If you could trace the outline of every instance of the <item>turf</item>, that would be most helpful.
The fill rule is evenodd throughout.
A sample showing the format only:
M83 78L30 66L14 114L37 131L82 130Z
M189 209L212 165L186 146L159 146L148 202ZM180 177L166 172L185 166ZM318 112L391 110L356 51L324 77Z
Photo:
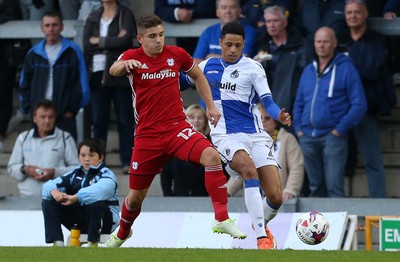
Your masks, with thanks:
M383 262L400 261L400 254L397 252L384 252L374 251L370 252L362 251L310 251L288 250L265 251L238 249L167 249L145 248L124 248L116 249L94 248L80 248L68 247L62 248L40 247L0 247L0 261L71 261L75 262L82 261L110 261L149 261L153 262L157 261L208 262L215 261L222 262L227 261L231 262L238 261L270 261L274 262L287 261L322 261L359 262L357 261L368 262Z

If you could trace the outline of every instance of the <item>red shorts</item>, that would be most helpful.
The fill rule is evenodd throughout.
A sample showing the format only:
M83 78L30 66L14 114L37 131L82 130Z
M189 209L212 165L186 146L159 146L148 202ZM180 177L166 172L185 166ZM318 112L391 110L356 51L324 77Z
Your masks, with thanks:
M199 163L202 152L208 147L212 147L211 142L202 134L193 129L191 125L185 121L181 121L176 124L169 127L165 128L156 135L137 134L135 137L134 146L132 153L130 169L130 188L138 190L142 189L149 188L152 181L156 174L160 173L165 163L172 157L176 157L183 160L190 161L194 163Z

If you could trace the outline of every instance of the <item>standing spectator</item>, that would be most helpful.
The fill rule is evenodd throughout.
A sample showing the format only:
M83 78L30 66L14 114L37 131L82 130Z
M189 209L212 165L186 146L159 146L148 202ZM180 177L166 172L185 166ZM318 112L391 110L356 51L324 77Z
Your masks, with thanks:
M205 187L205 170L203 166L194 164L177 158L172 158L168 163L164 165L163 169L160 175L161 184L164 196L209 196ZM199 104L193 104L186 109L186 114L188 118L188 122L191 123L196 130L208 138L209 138L210 129L208 125L207 113Z
M300 27L302 34L306 39L311 47L313 47L314 39L314 35L317 29L321 27L325 26L329 27L333 29L338 38L345 30L346 26L344 16L344 10L345 0L305 0L301 6L299 16L299 21Z
M359 124L354 127L353 132L359 148L362 154L365 165L365 169L368 180L369 196L382 198L386 196L383 158L381 151L379 139L378 120L379 114L386 115L390 114L390 109L396 106L396 95L389 72L387 68L388 61L386 44L384 36L368 28L367 23L368 12L364 0L351 0L346 2L345 11L346 22L349 29L348 33L340 40L340 50L347 53L351 59L359 74L363 85L368 107L367 113L364 115Z
M18 181L18 186L21 196L40 196L43 184L50 179L60 176L76 167L79 163L76 153L76 145L74 140L70 134L55 127L56 115L56 109L54 104L48 100L39 100L34 107L33 120L35 127L20 134L16 141L7 167L9 175Z
M195 51L193 56L198 64L202 61L211 57L221 57L221 48L219 44L219 39L221 35L221 30L224 25L229 22L238 21L241 11L239 3L239 0L216 0L216 14L220 21L220 23L212 25L205 29L201 35ZM249 25L243 24L245 30L246 38L244 47L243 52L246 56L253 57L256 53L256 29Z
M216 0L194 0L190 1L184 0L178 0L174 1L166 0L154 0L154 13L160 17L164 21L174 23L190 23L193 19L210 18L216 18L215 13L215 4ZM187 38L189 37L182 38L178 37L176 40L178 46L184 48L188 53L192 55L198 42L198 38Z
M88 247L97 246L100 239L101 234L109 234L116 228L119 217L119 207L117 191L118 184L116 176L110 169L106 167L104 162L105 156L105 147L104 142L98 139L91 138L85 140L78 145L78 153L80 166L60 177L51 180L44 184L42 194L42 209L44 218L45 232L45 239L46 243L53 243L54 246L64 246L62 229L60 225L64 225L69 231L76 224L82 233L88 234Z
M1 39L0 42L0 153L4 152L4 147L3 142L5 139L9 122L12 115L13 105L13 88L15 84L16 76L16 65L11 62L15 59L10 51L10 48L13 48L14 41ZM11 20L17 20L22 18L21 11L18 2L13 0L0 0L0 24L4 23Z
M254 59L262 63L266 73L268 82L275 102L282 108L284 108L291 114L299 80L303 69L312 59L312 53L306 41L294 27L288 26L286 11L283 7L275 5L266 8L264 13L266 32L259 39L259 53Z
M92 11L97 9L101 7L101 0L58 0L58 3L61 14L63 19L75 20L77 19L82 21L86 21L87 18ZM118 2L124 5L127 5L128 0L118 0Z
M315 51L317 55L316 60L305 68L301 77L294 105L294 127L303 152L305 168L308 176L310 192L310 197L345 197L344 184L344 170L347 157L348 147L347 132L360 121L366 110L366 100L359 76L350 59L341 53L335 54L335 49L337 45L337 41L334 31L328 27L321 27L315 34Z
M63 28L62 18L58 12L52 11L43 15L41 25L41 29L45 37L42 41L32 47L26 56L21 74L20 83L20 97L23 113L32 112L32 108L38 100L46 98L54 102L56 106L57 116L56 125L60 128L69 132L77 141L77 133L75 117L80 109L89 103L89 90L86 66L82 52L78 45L72 41L68 40L61 35Z
M93 132L93 137L107 141L107 137L110 119L111 101L116 112L119 138L119 154L124 173L128 175L133 142L132 135L134 128L134 116L132 106L132 97L130 84L127 78L118 78L114 77L109 74L109 68L122 52L132 47L132 40L136 34L136 26L133 13L126 7L119 4L117 0L103 0L103 5L91 13L85 23L83 40L84 44L84 51L87 58L90 74L91 102L91 109Z

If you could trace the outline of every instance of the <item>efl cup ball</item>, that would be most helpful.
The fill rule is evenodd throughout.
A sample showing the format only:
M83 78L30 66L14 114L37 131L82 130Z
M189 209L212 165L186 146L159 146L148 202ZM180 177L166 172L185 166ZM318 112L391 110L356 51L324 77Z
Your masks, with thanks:
M315 245L320 243L324 241L327 237L329 232L329 227L330 229L329 223L325 217L320 213L316 211L311 211L313 212L308 212L302 215L298 220L296 226L296 233L300 240L306 244L311 245Z

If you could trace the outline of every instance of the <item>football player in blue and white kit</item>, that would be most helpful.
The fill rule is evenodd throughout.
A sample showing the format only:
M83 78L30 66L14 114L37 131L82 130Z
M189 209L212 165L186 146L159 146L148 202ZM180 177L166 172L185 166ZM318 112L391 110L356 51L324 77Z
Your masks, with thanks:
M273 139L264 131L257 103L261 100L269 115L285 125L291 125L291 116L284 109L280 109L272 99L265 72L260 63L244 56L242 52L244 45L245 34L243 28L239 23L233 22L226 24L223 28L219 43L222 49L222 58L211 58L199 64L210 85L214 102L221 115L220 121L216 127L211 127L211 137L212 141L222 156L228 160L230 168L238 172L244 181L244 196L246 205L252 221L257 238L258 249L276 249L276 241L266 225L277 213L282 203L282 199L279 170L273 154ZM261 187L267 197L261 197L259 189ZM186 82L193 85L193 81L187 76ZM183 86L185 81L180 81Z

